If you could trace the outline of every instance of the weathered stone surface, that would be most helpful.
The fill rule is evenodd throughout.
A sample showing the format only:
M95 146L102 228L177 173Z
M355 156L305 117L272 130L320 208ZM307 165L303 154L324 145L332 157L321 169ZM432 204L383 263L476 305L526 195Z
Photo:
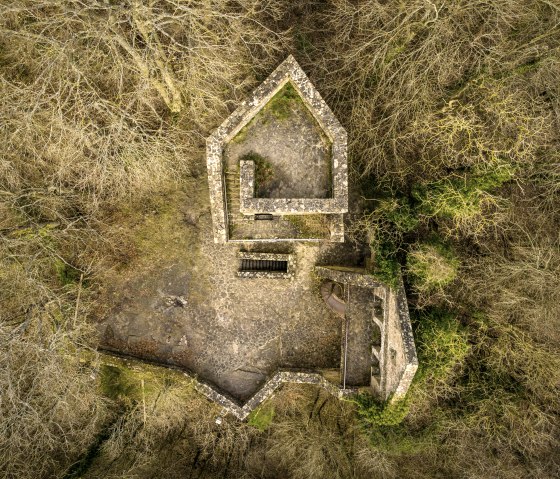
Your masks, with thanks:
M386 343L384 376L382 380L384 399L390 398L394 401L404 396L408 390L418 367L418 361L404 286L401 279L399 287L397 291L390 289L387 296L386 306L387 312L386 319L387 323L385 336Z
M180 221L186 211L192 211L196 206L194 200L182 202L179 210L149 231L154 239L155 256L142 254L129 268L108 277L108 286L102 301L109 308L98 323L101 346L139 357L182 366L241 401L248 400L278 369L295 368L316 369L340 367L340 319L326 307L318 293L319 284L312 271L317 262L343 261L353 265L361 262L364 252L351 244L326 242L253 244L217 244L213 241L211 219L207 208L195 228ZM291 279L239 278L240 250L252 253L290 254L298 264ZM201 187L200 195L189 188L189 198L199 198L207 203L207 191ZM161 229L165 241L160 243L158 234Z
M263 183L258 184L254 196L264 198L328 198L332 196L332 161L331 156L332 144L303 101L298 98L293 98L294 89L286 93L285 88L276 95L282 98L284 93L292 96L284 101L272 99L232 140L225 144L223 154L225 172L234 171L239 167L240 160L256 157L265 161L260 165L268 170ZM279 117L275 114L277 106L281 102L283 114Z
M363 268L359 268L338 266L316 266L315 271L319 276L336 282L352 284L352 285L373 288L374 288L384 285L373 276L367 273Z

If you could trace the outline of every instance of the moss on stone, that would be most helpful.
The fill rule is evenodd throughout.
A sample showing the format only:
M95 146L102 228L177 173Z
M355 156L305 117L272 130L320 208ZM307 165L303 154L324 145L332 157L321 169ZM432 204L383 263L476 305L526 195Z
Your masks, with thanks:
M299 238L320 238L318 239L326 238L330 235L329 224L326 215L322 214L308 214L306 215L284 215L283 218L295 226L299 233Z
M265 113L270 113L280 120L285 120L290 117L294 103L303 105L303 101L296 89L289 81L287 84L278 91L265 106L262 111Z

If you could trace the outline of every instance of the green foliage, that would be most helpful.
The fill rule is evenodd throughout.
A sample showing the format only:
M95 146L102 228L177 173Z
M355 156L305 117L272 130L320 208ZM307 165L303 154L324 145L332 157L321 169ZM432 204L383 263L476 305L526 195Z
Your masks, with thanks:
M463 363L470 350L465 329L460 324L455 315L443 310L433 309L415 317L415 337L419 360L419 367L407 396L394 402L382 402L368 394L359 394L355 399L358 409L358 415L371 442L373 448L393 454L416 454L425 452L430 449L440 447L440 431L449 424L451 414L444 408L431 406L427 416L422 416L422 409L427 398L437 397L453 390L454 383L460 376L456 373L458 364ZM420 428L416 422L420 417Z
M254 427L262 432L269 428L274 418L275 414L275 410L272 404L267 402L258 408L251 412L249 416L247 421L249 425Z
M455 172L443 179L433 182L418 185L414 187L412 194L418 203L417 212L428 217L436 217L453 220L459 223L482 215L484 206L496 202L488 193L514 178L515 168L507 163L501 162L475 168L471 171Z
M417 185L413 188L411 198L400 195L376 199L371 212L365 215L360 226L368 233L370 244L375 257L374 274L391 286L395 286L400 272L397 254L404 249L404 236L418 230L421 225L425 227L430 219L451 220L456 227L469 226L468 231L474 232L485 223L481 221L486 206L499 204L500 200L489 193L514 178L515 168L509 164L501 161L496 161L490 164L476 167L470 170L455 171L441 180ZM407 268L415 282L415 286L418 293L427 293L439 290L455 278L459 264L451 251L438 240L431 240L427 243L418 245L409 255Z
M393 242L386 240L377 243L372 249L375 251L375 261L373 269L373 274L382 282L394 288L398 287L400 279L400 264L396 256L397 248Z
M395 232L394 236L400 237L404 234L412 231L418 226L419 222L414 209L410 204L407 198L403 196L387 198L379 200L376 206L376 213L379 217L379 221L391 227Z
M400 275L400 266L397 256L401 248L404 235L414 230L418 226L418 221L411 206L404 196L377 199L371 212L365 216L359 227L366 231L371 248L374 254L373 274L385 283L393 287L398 287Z
M270 184L274 176L274 170L272 164L265 158L257 153L251 151L241 157L241 160L251 161L254 163L255 171L255 182L254 187L257 198L261 192Z
M64 262L57 257L54 262L54 267L59 281L62 285L66 285L79 282L81 275L79 270Z
M360 419L371 440L374 447L393 453L415 453L437 444L439 427L448 420L448 414L435 408L430 411L429 425L424 425L420 430L413 430L404 420L412 409L425 398L442 393L442 388L450 389L457 365L463 362L470 349L467 339L466 331L460 324L455 316L447 311L433 309L415 317L415 337L419 359L419 367L410 390L405 398L392 402L382 402L369 394L358 394L354 400L357 405Z
M299 94L293 85L289 82L264 106L264 111L270 113L280 120L285 120L289 118L291 114L294 102L302 103L302 100Z
M417 244L407 255L407 271L413 283L415 290L419 293L428 293L441 290L445 286L452 282L456 277L460 262L453 252L448 246L441 242L436 240L426 242Z
M416 387L422 388L422 380L431 379L442 381L448 380L455 366L463 361L470 350L466 330L460 323L455 315L445 310L434 309L417 314L415 336L419 361L419 368L415 378Z
M370 426L396 426L402 423L408 414L410 409L407 399L401 399L394 401L381 402L370 394L366 393L360 393L355 397L355 402L358 406L358 415L365 425Z
M123 368L103 364L100 369L101 390L105 396L111 399L117 400L127 405L135 404L141 397L141 382L129 371Z

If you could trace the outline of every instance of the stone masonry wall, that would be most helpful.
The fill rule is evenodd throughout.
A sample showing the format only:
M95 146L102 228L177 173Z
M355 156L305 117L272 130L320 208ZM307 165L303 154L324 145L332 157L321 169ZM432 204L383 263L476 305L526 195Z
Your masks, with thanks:
M348 207L348 202L347 197L343 195L333 198L258 198L254 197L255 178L255 166L253 161L249 160L241 160L240 165L240 212L247 215L261 213L299 215L304 214L319 214L343 213L347 211Z
M336 282L370 288L373 294L379 295L379 289L383 288L385 293L384 320L380 325L382 333L382 346L380 352L381 375L379 388L377 392L383 400L397 400L406 394L418 367L418 362L406 296L401 277L399 288L395 290L381 283L373 276L366 273L364 269L330 266L318 266L314 269L319 276Z
M387 311L385 328L385 343L386 341L384 364L384 371L382 371L383 399L391 397L393 401L403 397L408 390L418 367L418 362L412 329L404 287L401 279L399 287L396 291L388 288L386 304Z
M102 364L119 367L125 367L138 371L147 369L157 373L157 369L173 372L186 379L196 391L203 395L209 400L222 408L222 415L231 414L240 420L245 420L253 410L257 408L261 403L273 396L276 391L285 383L313 384L321 387L337 398L345 397L356 392L353 388L344 390L328 381L321 374L314 372L309 372L281 370L275 374L243 405L215 388L209 384L197 378L194 374L179 367L132 357L108 350L99 351L99 359Z
M338 209L346 211L343 202L339 198L337 203L332 203L331 208L320 202L328 201L333 202L335 199L278 199L254 198L255 180L255 166L253 161L249 160L240 160L240 210L242 213L249 214L267 213L272 214L288 214L292 215L297 214L321 213L331 209ZM330 217L330 240L333 242L344 242L344 221L342 212L337 214L328 213ZM279 241L277 240L267 240L270 241Z
M300 214L308 212L330 214L343 213L348 212L347 133L307 77L291 54L262 84L255 89L251 98L242 103L207 140L207 164L214 235L214 241L218 243L228 242L227 213L227 206L224 193L223 164L222 154L224 145L234 137L287 82L291 82L310 111L331 141L332 146L333 198L319 200L281 200L276 204L274 200L255 198L247 198L246 209L241 212L253 213L270 212L258 210L260 208L282 210L286 214ZM301 201L313 201L308 204L301 203ZM265 200L265 204L261 204L261 200ZM273 201L270 205L267 201Z

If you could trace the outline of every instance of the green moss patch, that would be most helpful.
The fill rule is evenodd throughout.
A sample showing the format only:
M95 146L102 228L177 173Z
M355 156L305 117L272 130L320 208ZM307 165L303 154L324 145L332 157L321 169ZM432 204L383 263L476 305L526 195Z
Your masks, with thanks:
M263 109L263 112L273 114L278 120L285 120L290 117L294 104L303 104L303 100L293 85L289 81L285 86L281 88L279 92L267 103Z
M274 169L272 164L267 159L255 152L250 152L242 156L240 160L251 161L254 163L255 173L254 193L255 197L261 197L274 178Z
M256 428L262 432L269 428L274 418L275 414L274 408L271 403L267 402L262 405L258 408L253 411L249 416L247 421L249 425Z
M327 238L330 234L329 223L326 215L322 214L309 214L307 215L286 215L282 217L291 223L298 231L300 238Z

